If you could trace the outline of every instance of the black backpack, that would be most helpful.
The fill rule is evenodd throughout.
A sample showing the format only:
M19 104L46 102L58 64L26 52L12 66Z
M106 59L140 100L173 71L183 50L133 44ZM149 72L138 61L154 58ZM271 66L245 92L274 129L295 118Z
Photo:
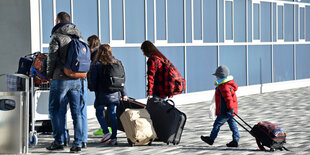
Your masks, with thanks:
M125 83L125 71L121 61L118 61L118 63L109 63L103 66L103 75L104 85L105 91L111 93L120 91L124 89Z

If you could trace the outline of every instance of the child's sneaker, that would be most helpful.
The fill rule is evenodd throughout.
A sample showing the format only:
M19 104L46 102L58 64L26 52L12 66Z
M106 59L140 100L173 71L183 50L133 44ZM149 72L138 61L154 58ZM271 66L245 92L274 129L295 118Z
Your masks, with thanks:
M100 127L97 131L93 132L94 135L104 135L102 127L101 129Z
M106 144L111 145L117 145L117 139L110 139L110 141Z
M106 133L108 134L105 134L101 140L101 142L105 142L109 140L111 137L111 133Z
M92 133L95 135L104 135L103 130L102 128L101 128L96 131ZM110 127L108 127L110 133L112 133L112 128Z
M213 145L214 141L215 140L210 140L212 139L208 136L201 136L201 140L209 144L209 145Z

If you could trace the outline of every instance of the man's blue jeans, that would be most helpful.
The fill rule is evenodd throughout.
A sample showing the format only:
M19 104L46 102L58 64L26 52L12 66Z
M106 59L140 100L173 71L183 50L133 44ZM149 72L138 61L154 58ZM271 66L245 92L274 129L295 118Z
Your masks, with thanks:
M112 132L111 139L116 139L117 131L117 122L116 109L116 105L114 104L110 104L112 105L107 105L108 114L110 119L111 123ZM105 118L103 114L105 110L105 106L103 105L101 105L96 107L96 116L98 121L101 126L102 130L103 128L103 133L105 134L109 133L108 126L105 120Z
M217 117L215 121L214 120L213 128L210 135L210 139L215 140L220 130L220 128L226 121L229 125L230 129L233 133L232 137L234 141L238 142L240 138L238 130L238 128L235 122L232 118L232 117L225 115L217 115Z
M82 99L81 97L82 103L81 108L82 112L81 110L82 118L82 129L83 135L82 142L87 142L88 140L88 128L87 111L87 104L86 100L87 94L87 81L86 79L82 79L81 82L82 82L82 86L83 86L81 90L81 93L82 97L81 95Z
M52 125L54 135L55 143L59 145L64 143L64 139L66 132L65 133L66 127L66 119L65 119L67 111L67 104L69 101L74 128L74 143L73 141L74 146L78 146L81 147L82 139L82 127L81 104L81 83L80 79L74 79L70 80L52 80L50 85L49 106L49 113ZM63 102L65 97L68 99L68 102Z
M88 142L88 128L87 111L87 104L86 102L87 92L86 88L87 84L86 79L82 79L81 82L82 86L81 93L81 107L82 123L82 129L83 135L82 142ZM65 97L63 102L65 103L69 103L68 99L66 98L68 97ZM65 135L64 140L65 141L69 141L69 137Z

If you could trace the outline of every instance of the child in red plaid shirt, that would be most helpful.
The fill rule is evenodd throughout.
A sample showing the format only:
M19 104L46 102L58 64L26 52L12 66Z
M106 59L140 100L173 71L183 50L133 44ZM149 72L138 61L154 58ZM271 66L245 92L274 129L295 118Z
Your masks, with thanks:
M157 49L153 43L147 40L142 43L141 48L142 51L145 56L148 57L147 64L147 82L148 80L147 88L147 92L148 98L156 97L165 98L170 97L166 95L165 90L165 81L167 74L166 76L164 68L164 64L163 62L168 59Z

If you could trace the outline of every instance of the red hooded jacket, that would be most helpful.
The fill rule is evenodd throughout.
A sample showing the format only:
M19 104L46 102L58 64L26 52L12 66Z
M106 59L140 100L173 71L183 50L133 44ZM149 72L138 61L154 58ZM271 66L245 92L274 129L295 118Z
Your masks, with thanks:
M234 80L232 80L225 83L218 85L216 89L215 95L216 111L216 115L220 115L222 110L222 115L223 114L226 114L227 110L229 109L233 109L236 114L238 114L238 106L237 97L235 92L237 91L238 87ZM225 102L224 101L221 105L222 99L221 101L221 96L220 92L221 92ZM221 110L223 104L225 105L226 102L227 107L223 107L225 108ZM223 112L224 110L226 112L224 113Z

